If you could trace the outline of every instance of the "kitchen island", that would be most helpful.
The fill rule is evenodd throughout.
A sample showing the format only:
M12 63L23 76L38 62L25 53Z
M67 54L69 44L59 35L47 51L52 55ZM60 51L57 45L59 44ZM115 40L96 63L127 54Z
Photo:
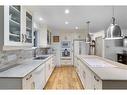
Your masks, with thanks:
M123 64L121 64L117 62L112 61L101 57L90 55L77 55L79 56L75 56L75 60L74 64L76 68L76 70L81 80L84 87L84 88L89 89L127 89L127 66Z

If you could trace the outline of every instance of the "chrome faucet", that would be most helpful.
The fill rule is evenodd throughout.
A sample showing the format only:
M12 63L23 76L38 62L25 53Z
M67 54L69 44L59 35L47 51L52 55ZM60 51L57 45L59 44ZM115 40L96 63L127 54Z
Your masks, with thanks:
M40 48L35 48L34 51L33 57L37 57L37 50Z

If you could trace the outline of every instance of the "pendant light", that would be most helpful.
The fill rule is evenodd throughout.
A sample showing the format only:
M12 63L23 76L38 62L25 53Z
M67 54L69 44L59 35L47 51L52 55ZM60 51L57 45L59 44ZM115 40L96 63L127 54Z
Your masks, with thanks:
M90 26L90 21L87 21L86 23L88 27L88 33L86 37L86 42L90 43L91 41L90 31L90 27L89 24Z
M121 30L121 29L119 25L117 24L115 24L114 10L114 7L112 7L113 14L112 19L112 25L111 23L107 30L105 34L105 39L122 39L121 33L122 35Z

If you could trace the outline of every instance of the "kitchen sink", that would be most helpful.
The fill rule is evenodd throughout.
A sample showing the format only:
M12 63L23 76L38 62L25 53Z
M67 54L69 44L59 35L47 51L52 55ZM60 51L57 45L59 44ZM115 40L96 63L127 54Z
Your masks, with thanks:
M49 57L47 56L42 56L34 58L34 60L43 60Z
M0 72L1 72L5 71L9 69L17 66L21 64L12 64L14 65L7 66L3 68L0 68Z

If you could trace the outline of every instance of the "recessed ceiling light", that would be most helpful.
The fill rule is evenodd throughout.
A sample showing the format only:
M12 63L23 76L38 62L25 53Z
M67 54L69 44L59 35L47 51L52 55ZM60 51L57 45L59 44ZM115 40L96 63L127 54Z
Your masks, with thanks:
M65 21L65 24L69 24L69 22L67 21Z
M65 14L69 14L70 11L67 9L65 10Z
M77 26L75 28L76 30L79 29Z
M39 20L42 21L44 19L40 17Z

